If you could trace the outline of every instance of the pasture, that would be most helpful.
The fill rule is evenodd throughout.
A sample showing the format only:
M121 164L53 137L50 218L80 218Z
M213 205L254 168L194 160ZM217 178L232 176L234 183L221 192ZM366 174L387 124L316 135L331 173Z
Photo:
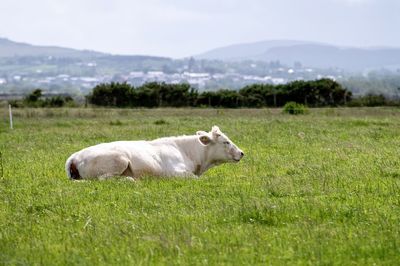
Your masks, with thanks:
M14 131L8 128L7 110L3 107L0 131L0 148L2 155L2 176L0 180L0 264L23 265L43 264L48 265L146 265L150 264L215 265L294 265L394 265L400 261L400 110L391 108L325 109L311 109L309 114L300 116L283 115L280 109L239 109L235 110L193 109L14 109ZM87 146L117 140L150 139L173 135L193 134L198 130L209 130L215 123L247 154L239 164L227 164L211 169L198 180L173 178L165 180L150 177L134 182L118 179L103 181L74 182L67 179L64 169L65 160L70 154Z

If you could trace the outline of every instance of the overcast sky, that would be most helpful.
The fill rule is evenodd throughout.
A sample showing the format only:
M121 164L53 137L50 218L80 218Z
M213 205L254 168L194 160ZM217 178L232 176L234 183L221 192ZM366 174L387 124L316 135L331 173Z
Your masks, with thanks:
M40 45L54 45L74 48L94 50L117 54L135 54L158 55L178 58L198 54L214 48L232 44L265 40L284 39L315 41L348 46L400 46L400 0L218 0L145 0L141 1L135 0L1 0L0 9L0 36L13 40Z

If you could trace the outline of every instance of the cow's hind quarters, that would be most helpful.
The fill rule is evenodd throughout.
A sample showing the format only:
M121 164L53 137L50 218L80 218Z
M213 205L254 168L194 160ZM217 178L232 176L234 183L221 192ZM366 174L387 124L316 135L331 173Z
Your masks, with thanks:
M70 174L70 178L76 180L82 179L81 178L81 177L77 168L75 164L72 162L70 165L69 170Z

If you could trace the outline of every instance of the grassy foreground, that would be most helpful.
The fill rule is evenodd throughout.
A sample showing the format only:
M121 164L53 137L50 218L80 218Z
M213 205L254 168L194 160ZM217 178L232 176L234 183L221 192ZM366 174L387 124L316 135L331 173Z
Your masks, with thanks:
M307 264L312 265L383 265L396 265L400 260L400 109L315 109L305 116L292 116L280 114L280 110L261 109L257 110L166 109L142 110L80 109L15 109L14 130L9 130L6 109L2 110L0 129L0 146L3 175L0 179L0 264L30 265L34 264L55 265L85 264L90 265L204 264L267 265ZM215 123L247 154L240 164L227 164L210 170L198 180L148 178L135 182L118 179L100 182L73 182L68 180L64 171L65 160L72 153L86 146L117 140L149 139L172 135L192 134L198 130L209 130Z

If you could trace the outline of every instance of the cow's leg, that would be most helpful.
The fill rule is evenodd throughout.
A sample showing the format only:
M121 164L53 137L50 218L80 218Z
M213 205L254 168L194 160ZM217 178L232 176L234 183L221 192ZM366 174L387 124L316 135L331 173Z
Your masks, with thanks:
M128 159L128 164L126 168L122 173L118 174L110 174L112 175L107 174L98 178L101 180L103 180L113 176L121 176L125 178L126 180L134 182L135 180L133 172L130 161ZM123 158L123 161L125 161L125 158ZM118 172L120 172L119 170Z
M126 177L127 180L131 181L135 181L135 176L131 166L131 162L129 162L127 167L123 173L121 175L125 177Z
M185 178L192 178L196 179L199 178L199 177L191 172L185 170L183 171L176 171L173 175L173 176Z
M129 159L122 155L118 153L107 153L109 154L100 155L96 157L91 160L84 163L84 167L81 169L79 169L79 173L83 176L88 178L93 177L97 178L101 180L106 179L110 177L117 176L122 176L124 172L128 167L129 163Z
M129 161L128 164L126 168L121 175L123 176L130 177L134 177L134 174L132 169L131 164Z

